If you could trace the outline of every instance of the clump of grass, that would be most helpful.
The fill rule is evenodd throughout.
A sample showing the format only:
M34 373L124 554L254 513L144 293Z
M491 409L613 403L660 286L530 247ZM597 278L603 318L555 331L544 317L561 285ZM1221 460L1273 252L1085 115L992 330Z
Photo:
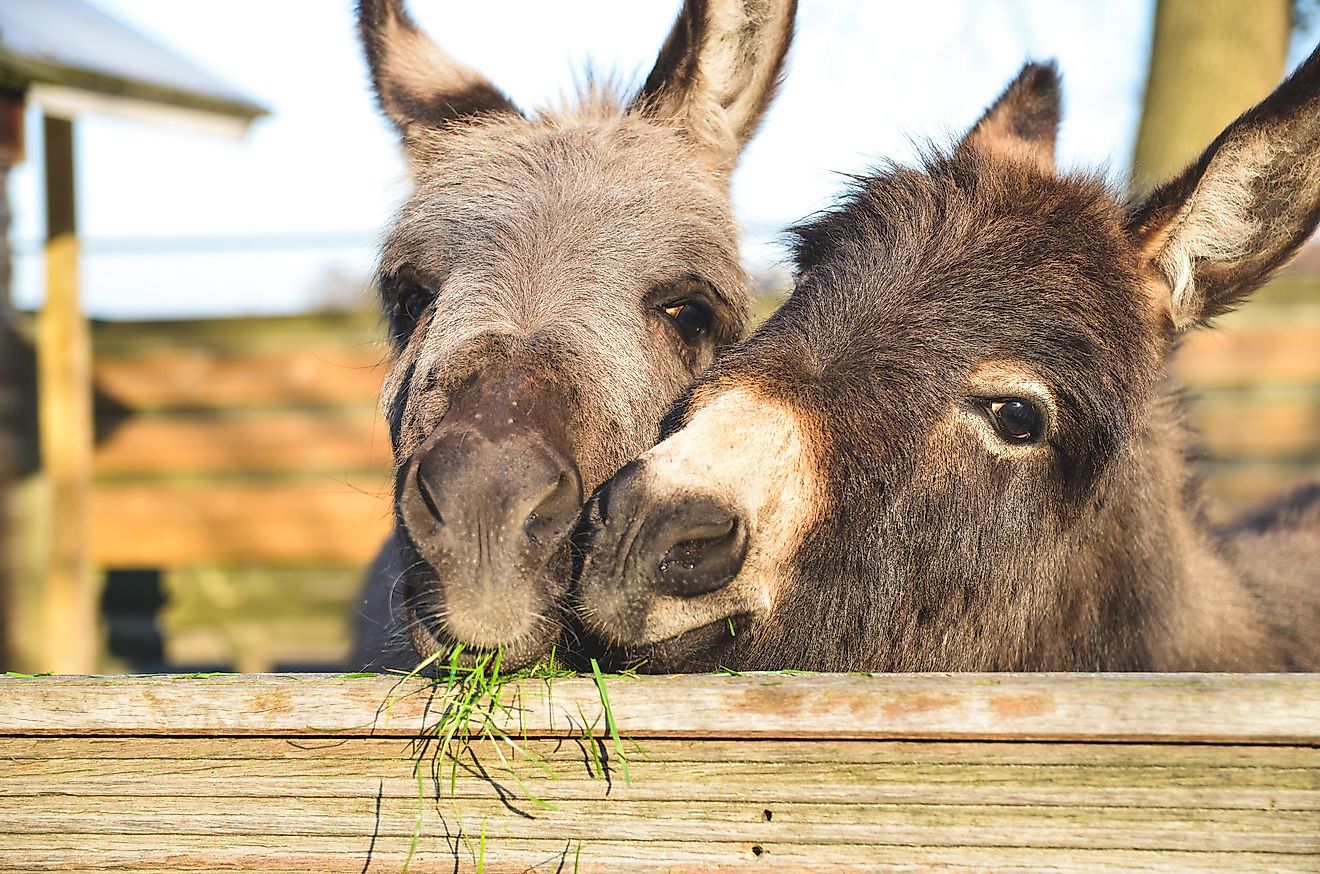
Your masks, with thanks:
M479 762L477 752L480 747L492 751L499 764L498 771L515 782L520 797L539 807L554 809L552 804L534 795L514 766L513 759L524 760L550 779L557 777L543 757L528 746L524 728L519 739L504 729L515 721L522 727L520 704L503 701L502 690L510 682L529 679L546 681L548 696L552 679L578 676L558 663L555 650L535 666L508 673L502 671L502 650L480 653L464 663L464 647L460 644L427 657L400 678L400 685L411 679L430 678L432 692L438 691L441 710L414 765L413 775L418 785L418 814L403 867L406 873L420 841L427 801L426 786L428 780L435 788L437 802L441 800L446 783L451 802L456 791L459 770L471 771L494 783L490 769ZM631 783L626 754L610 707L602 673L593 658L593 676L602 701L608 731L627 782ZM588 725L583 715L583 737L596 765L593 776L605 773L591 736L595 725ZM485 859L485 821L475 858ZM434 753L428 758L425 747L434 744ZM462 818L456 804L453 811Z

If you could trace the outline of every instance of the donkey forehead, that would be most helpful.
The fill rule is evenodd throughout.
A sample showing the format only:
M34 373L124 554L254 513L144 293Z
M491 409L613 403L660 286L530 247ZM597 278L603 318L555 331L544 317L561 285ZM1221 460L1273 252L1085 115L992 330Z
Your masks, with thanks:
M1095 178L993 173L992 168L961 165L952 159L925 174L900 170L868 181L841 208L797 232L799 263L804 272L798 295L801 320L831 327L814 335L824 343L866 353L891 349L927 366L936 361L970 365L985 357L1024 358L1048 369L1063 360L1123 371L1157 364L1164 325L1146 292L1137 251L1123 231L1123 207L1108 189Z
M414 188L386 241L386 260L439 269L458 260L496 260L519 268L558 263L612 275L622 270L662 270L680 260L707 267L719 274L737 270L736 235L723 186L700 168L680 138L665 126L630 116L597 119L547 116L531 120L503 119L431 135L436 143L414 167ZM729 276L715 275L711 282L727 281Z

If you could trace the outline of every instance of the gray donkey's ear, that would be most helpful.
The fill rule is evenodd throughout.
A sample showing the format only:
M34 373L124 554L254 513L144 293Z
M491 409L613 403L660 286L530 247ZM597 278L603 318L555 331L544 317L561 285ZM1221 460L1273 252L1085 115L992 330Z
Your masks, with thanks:
M797 0L686 0L653 69L633 103L650 116L677 120L702 149L707 163L723 173L731 171L743 146L751 139L776 92L792 37Z
M1055 148L1061 113L1060 83L1056 65L1052 61L1047 63L1027 63L1001 95L982 116L960 143L959 150L974 149L1036 164L1043 170L1052 171L1055 165Z
M1163 302L1178 328L1193 326L1228 310L1268 280L1312 234L1320 220L1320 51L1319 47L1274 92L1227 127L1191 167L1156 191L1130 214L1127 227L1158 276L1167 284L1170 294Z
M413 125L441 128L463 117L495 112L518 113L514 104L485 77L451 57L423 33L404 9L403 0L358 0L358 27L380 108L404 137Z

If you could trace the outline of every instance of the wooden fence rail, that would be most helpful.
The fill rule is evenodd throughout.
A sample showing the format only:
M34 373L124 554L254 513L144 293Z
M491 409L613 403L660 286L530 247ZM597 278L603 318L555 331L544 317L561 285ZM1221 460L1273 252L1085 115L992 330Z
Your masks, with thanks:
M457 699L419 681L345 675L0 679L0 870L345 872L417 870L554 871L738 870L795 871L981 870L1314 872L1320 869L1320 675L759 675L605 678L616 741L597 685L589 679L523 680L502 688L499 709L468 713L471 742L450 744L458 759L444 758L436 738Z

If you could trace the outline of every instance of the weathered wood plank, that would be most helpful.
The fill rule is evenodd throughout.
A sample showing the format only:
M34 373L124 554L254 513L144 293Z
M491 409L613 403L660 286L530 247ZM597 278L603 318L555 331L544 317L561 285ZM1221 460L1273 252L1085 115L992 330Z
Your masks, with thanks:
M751 870L785 872L966 871L1021 872L1057 871L1093 874L1097 871L1202 872L1210 871L1285 874L1315 874L1315 857L1264 852L1235 853L1045 848L948 847L908 847L893 845L822 845L764 842L641 841L637 840L488 840L481 860L487 872L560 871L564 872L701 871ZM219 843L209 836L177 835L164 845L135 837L72 835L54 837L38 845L15 838L9 848L0 842L0 858L21 870L248 872L280 874L399 871L407 857L408 839L379 836L373 845L349 844L339 838L294 836L229 838ZM413 857L411 871L474 870L479 850L479 823L464 831L429 837Z
M1101 752L1076 751L1069 761L1049 764L1000 763L997 748L983 744L964 750L962 762L903 761L885 749L886 742L866 742L883 761L856 761L855 751L837 751L838 741L797 742L793 747L806 761L759 760L743 752L749 742L694 741L677 756L657 739L635 739L629 762L630 784L624 781L607 745L595 751L610 765L610 780L603 780L583 742L529 742L523 747L536 758L502 761L488 742L474 742L470 750L483 763L484 777L466 759L452 788L448 782L450 762L436 759L436 748L421 745L395 758L354 759L341 756L285 760L257 758L127 759L69 759L57 752L46 758L13 759L0 779L0 795L26 811L28 804L17 799L45 797L58 785L58 796L81 811L101 799L144 799L170 796L182 808L190 798L243 806L243 799L336 798L378 797L416 803L416 762L429 774L441 767L441 796L473 804L498 803L502 792L567 804L607 797L619 803L656 803L677 799L727 804L757 804L762 810L802 804L1017 806L1293 811L1298 819L1320 825L1320 774L1314 749L1305 767L1231 766L1161 762L1154 750L1144 765L1124 760L1123 744L1104 745ZM1207 752L1241 760L1243 748L1212 746ZM248 739L231 742L250 750ZM0 741L7 754L12 741Z
M137 763L152 759L221 762L232 760L290 763L303 760L412 761L418 756L418 739L406 737L158 736L67 736L3 735L5 762L58 759L69 761L125 760ZM986 762L987 746L983 741L832 740L648 738L637 767L670 762L740 762L765 765L843 764L964 765ZM1174 768L1224 768L1311 771L1320 770L1320 748L1308 745L1297 746L1142 743L1055 742L994 742L992 763L1003 766L1116 767L1158 769ZM550 760L582 761L577 740L530 738L526 743Z
M632 786L621 786L621 776L614 772L611 797L623 802L656 802L677 798L713 802L759 804L767 808L806 803L872 805L895 804L1041 806L1111 808L1174 808L1190 810L1268 810L1296 812L1299 820L1320 828L1320 810L1311 773L1306 787L1296 788L1301 776L1261 774L1256 785L1236 785L1233 774L1205 774L1200 785L1177 791L1159 783L1159 774L1148 775L1145 786L1093 786L1061 772L993 772L969 768L965 776L936 770L871 769L840 781L838 764L801 769L715 766L699 769L668 765L680 773L655 775L640 765ZM268 806L286 798L386 798L415 803L418 792L410 764L385 777L377 772L346 777L335 771L281 781L278 775L251 776L243 763L220 771L215 780L200 767L167 771L147 769L156 786L127 766L127 775L113 776L94 770L3 778L8 798L16 805L20 799L50 794L53 778L99 781L95 789L73 781L58 793L73 810L81 810L94 798L151 799L169 791L228 805L255 798ZM533 776L520 787L510 774L491 768L489 785L460 782L451 795L464 804L496 801L500 792L508 792L515 807L527 808L526 791L559 805L602 797L604 781L562 778L548 782ZM488 766L495 758L489 749L479 752ZM996 778L1001 782L979 787L974 780ZM186 795L176 787L184 783L198 787ZM442 797L451 798L446 776ZM1062 776L1063 783L1036 783ZM428 781L427 792L434 796L434 784ZM1285 785L1267 782L1277 776ZM934 776L943 782L924 783Z
M691 841L700 830L715 830L702 840L712 843L776 841L824 845L868 845L881 834L886 845L929 847L953 846L1247 852L1267 847L1275 853L1320 854L1320 814L1314 811L1226 810L1020 805L869 804L852 801L835 804L776 803L769 822L760 804L685 800L635 801L619 797L567 802L550 796L553 808L500 800L443 799L432 808L472 830L484 825L490 842L533 840L552 834L567 840ZM369 797L333 798L226 799L222 806L196 798L85 798L72 810L66 799L33 797L6 819L0 837L29 835L166 836L185 834L241 838L271 836L343 838L410 838L417 824L416 793L410 798L384 798L379 805L362 803ZM521 817L508 809L511 804L528 814Z
M1215 742L1320 743L1320 674L1056 674L808 675L753 674L615 678L608 682L618 730L639 737L973 738L980 740L1153 740ZM435 724L442 695L413 681L400 684L390 677L340 678L329 675L247 675L184 680L166 677L0 679L0 734L67 734L74 725L80 735L129 733L225 735L339 733L408 736ZM598 688L587 678L554 681L522 681L506 687L504 701L515 708L511 717L495 716L511 733L577 736L584 720L602 732L604 723Z
M977 870L1316 871L1320 857L1320 675L774 675L607 678L615 719L628 740L629 779L605 732L597 688L587 679L524 682L504 691L527 734L518 752L484 739L464 748L454 775L426 737L437 703L390 678L262 676L8 679L0 689L0 870L329 872L418 870L707 871L753 868L771 871Z

